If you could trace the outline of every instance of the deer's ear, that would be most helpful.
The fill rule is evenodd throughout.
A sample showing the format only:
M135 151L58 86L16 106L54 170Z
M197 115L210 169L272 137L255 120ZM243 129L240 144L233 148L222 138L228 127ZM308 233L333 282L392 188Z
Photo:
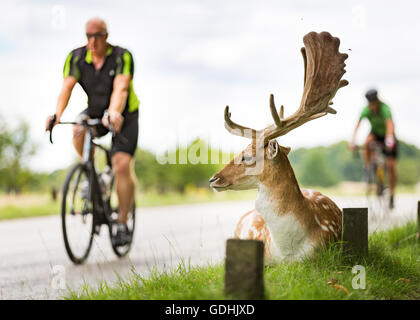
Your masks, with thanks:
M286 147L280 146L280 147L282 151L285 155L288 155L291 149L290 147Z
M267 146L267 158L270 160L274 159L277 156L279 149L280 146L279 145L275 139L274 139L270 141L269 142Z

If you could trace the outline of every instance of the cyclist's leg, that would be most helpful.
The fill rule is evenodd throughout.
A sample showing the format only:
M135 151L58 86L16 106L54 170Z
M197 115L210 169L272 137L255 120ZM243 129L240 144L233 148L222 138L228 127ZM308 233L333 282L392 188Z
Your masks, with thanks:
M397 182L397 175L396 162L398 151L398 144L396 138L395 140L396 142L394 146L391 150L384 148L384 153L386 157L386 165L387 173L389 181L390 189L390 201L389 206L390 208L394 208L394 195Z
M117 137L113 138L112 153L112 164L115 177L115 185L119 203L119 222L126 223L128 213L133 205L135 192L136 180L136 176L134 170L134 162L133 157L137 147L138 135L138 113L137 111L132 114L126 116L120 134L127 140L123 142Z
M82 158L83 154L83 149L85 136L87 129L84 127L80 125L73 125L73 143L74 147L80 158ZM100 125L95 128L95 135L96 137L100 137L108 133L108 131L104 126ZM75 120L76 122L80 120L92 118L89 114L87 109L86 109L80 113L76 118ZM91 154L93 155L94 153L94 147L92 146Z
M395 188L397 183L397 178L396 159L396 155L392 154L388 154L386 158L386 163L389 180L391 195L394 195Z
M112 163L114 171L115 177L115 185L119 203L119 216L118 221L122 223L127 223L127 216L133 204L135 191L136 181L134 170L134 162L133 158L130 154L123 152L116 152L112 157Z
M370 133L367 137L365 141L364 148L364 154L363 152L364 160L364 164L365 168L369 168L370 167L371 159L371 154L370 145L374 140L375 142L376 136L372 133Z
M84 137L85 139L86 128L80 125L73 125L73 145L80 158L82 158L83 153ZM75 122L77 122L83 119L88 119L89 117L87 114L86 110L84 110L76 117Z

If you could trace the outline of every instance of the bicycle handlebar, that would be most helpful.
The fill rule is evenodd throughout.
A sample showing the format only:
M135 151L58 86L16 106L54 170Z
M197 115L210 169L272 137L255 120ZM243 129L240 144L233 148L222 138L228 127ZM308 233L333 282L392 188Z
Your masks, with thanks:
M56 124L66 124L81 125L85 127L93 127L102 124L102 122L100 118L95 118L91 119L83 119L79 121L59 122ZM113 127L109 120L109 129L109 130L112 134L113 138L120 139L120 141L125 144L129 141L120 133L115 131L114 127ZM49 132L50 130L50 143L53 144L52 135L54 124L56 120L56 116L54 113L53 117L50 122L48 129ZM109 117L108 115L108 121Z

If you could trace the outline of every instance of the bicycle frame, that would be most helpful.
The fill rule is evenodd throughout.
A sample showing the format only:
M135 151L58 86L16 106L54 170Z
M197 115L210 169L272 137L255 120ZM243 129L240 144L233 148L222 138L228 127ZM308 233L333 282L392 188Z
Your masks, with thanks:
M382 146L380 142L374 141L369 145L369 147L371 151L371 165L372 167L375 171L376 178L381 180L382 183L385 183L385 171L386 173L385 157L382 152ZM377 171L380 170L382 171Z
M85 169L90 173L89 180L92 189L88 191L94 194L93 200L94 220L95 225L99 226L103 224L107 224L111 227L110 212L111 208L109 208L107 203L106 203L101 195L102 193L97 172L95 167L93 155L92 150L92 146L98 147L105 152L108 166L112 167L109 151L104 147L94 142L93 127L87 126L87 131L85 135L83 149L82 160L82 164ZM91 196L89 193L89 197Z

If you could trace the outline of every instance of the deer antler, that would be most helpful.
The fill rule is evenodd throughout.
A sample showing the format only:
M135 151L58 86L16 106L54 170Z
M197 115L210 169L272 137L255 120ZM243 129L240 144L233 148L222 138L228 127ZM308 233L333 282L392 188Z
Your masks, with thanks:
M230 114L227 106L225 110L225 126L230 132L235 131L234 134L245 136L244 130L252 130L253 135L263 134L264 142L285 134L305 123L323 116L329 113L336 114L335 110L329 106L338 89L347 85L348 80L341 80L344 73L345 61L349 55L338 52L340 42L338 38L332 36L327 32L317 33L311 32L304 36L303 40L305 47L301 51L304 61L305 70L304 77L304 87L303 94L300 106L294 114L283 120L283 105L278 115L274 102L274 98L272 94L270 97L270 110L275 124L258 131L235 124L230 119Z

